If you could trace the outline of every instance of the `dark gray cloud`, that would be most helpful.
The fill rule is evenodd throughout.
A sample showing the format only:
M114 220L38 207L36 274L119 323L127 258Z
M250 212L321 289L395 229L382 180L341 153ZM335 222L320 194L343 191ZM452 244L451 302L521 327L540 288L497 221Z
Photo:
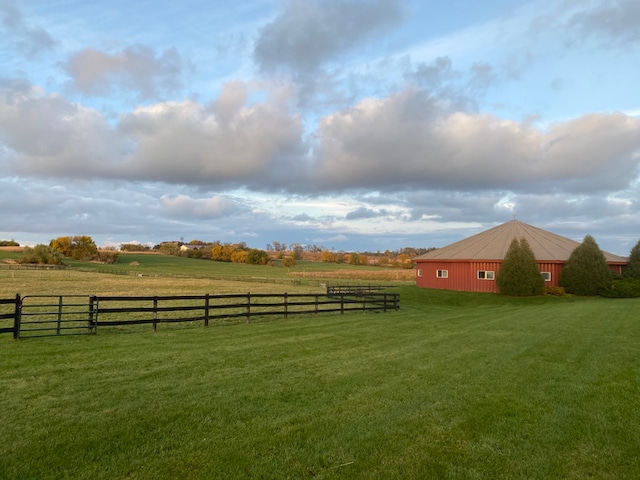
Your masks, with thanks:
M163 195L161 198L162 209L167 216L182 219L195 219L199 220L208 219L217 219L229 216L244 211L248 211L247 207L242 206L229 197L220 195L215 195L205 198L194 198L190 196L181 194L176 194L172 195Z
M314 218L307 214L298 214L290 219L296 222L308 222L314 220Z
M640 3L636 0L603 0L594 7L578 12L571 17L568 22L569 27L577 30L584 35L599 35L615 43L625 44L640 42Z
M27 22L20 11L16 6L15 2L4 0L0 2L0 36L4 37L3 40L9 43L12 48L19 52L25 57L30 58L44 52L52 50L56 45L56 41L44 28L32 25Z
M355 48L376 34L387 31L400 23L403 17L402 1L393 0L287 0L281 13L261 30L255 44L254 57L262 71L271 73L283 68L301 77L314 73L320 66Z
M426 95L438 100L440 108L450 111L478 111L478 104L487 91L498 83L498 77L491 65L485 62L477 62L472 65L467 72L461 71L454 68L452 60L448 57L439 57L429 63L425 62L419 62L403 76L408 84L416 86L422 91L422 96ZM417 103L417 107L424 110L423 105Z
M369 219L379 217L385 215L382 213L365 207L361 207L356 210L348 213L345 217L348 220L352 220Z
M116 90L122 89L135 92L141 99L156 98L180 88L182 84L182 75L185 67L183 59L175 48L168 49L158 55L152 48L142 45L135 45L113 54L103 52L94 48L86 48L71 56L64 68L71 78L73 87L84 94L89 95L106 95Z

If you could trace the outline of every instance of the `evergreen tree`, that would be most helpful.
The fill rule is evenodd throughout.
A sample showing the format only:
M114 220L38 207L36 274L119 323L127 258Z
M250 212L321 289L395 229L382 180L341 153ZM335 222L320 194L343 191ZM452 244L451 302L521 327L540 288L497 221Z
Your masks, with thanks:
M578 295L597 295L612 275L603 253L592 236L587 235L582 243L571 254L560 274L560 285L564 287L568 292Z
M544 287L544 281L530 246L527 240L523 238L519 240L515 237L511 243L504 260L501 266L496 279L497 285L500 292L507 295L526 296L538 295L542 294Z
M625 276L636 279L640 279L640 239L637 244L631 250L629 258L629 262L627 266L624 271Z

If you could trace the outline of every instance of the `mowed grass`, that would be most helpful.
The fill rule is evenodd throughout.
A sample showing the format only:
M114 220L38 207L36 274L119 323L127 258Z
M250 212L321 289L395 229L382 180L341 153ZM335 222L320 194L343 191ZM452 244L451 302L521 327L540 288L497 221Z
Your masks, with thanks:
M568 298L515 299L494 295L439 292L403 287L400 313L311 317L232 327L180 328L162 325L159 331L116 335L103 329L97 337L53 338L12 342L9 335L0 336L0 401L6 413L0 427L0 478L626 478L635 478L638 468L638 320L639 301ZM285 269L234 265L161 256L120 257L140 263L144 277L101 275L82 272L0 271L0 295L52 293L159 295L205 293L308 291L313 287L146 276L151 272L196 275L220 274L252 276L281 274ZM331 264L315 266L331 275Z
M388 313L311 316L246 325L182 328L161 327L157 332L118 334L103 330L96 336L53 338L12 341L10 335L0 335L0 479L89 479L335 478L346 479L431 478L599 478L637 478L640 471L640 301L636 299L562 298L514 299L497 295L433 291L401 286L401 311ZM79 291L100 281L76 272L60 272L71 276ZM196 289L191 280L178 280L173 289ZM64 293L71 284L57 284L56 293ZM134 283L119 288L136 294Z

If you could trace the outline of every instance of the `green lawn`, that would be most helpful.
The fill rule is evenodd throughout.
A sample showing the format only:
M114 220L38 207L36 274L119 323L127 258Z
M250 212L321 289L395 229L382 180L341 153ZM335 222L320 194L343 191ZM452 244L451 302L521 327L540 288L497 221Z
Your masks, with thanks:
M537 478L637 478L640 471L640 299L563 298L510 298L497 295L441 292L401 286L401 311L384 314L329 315L224 327L163 328L139 333L101 332L98 336L36 339L13 342L8 334L0 336L0 479L46 479L307 478L456 478L526 479Z

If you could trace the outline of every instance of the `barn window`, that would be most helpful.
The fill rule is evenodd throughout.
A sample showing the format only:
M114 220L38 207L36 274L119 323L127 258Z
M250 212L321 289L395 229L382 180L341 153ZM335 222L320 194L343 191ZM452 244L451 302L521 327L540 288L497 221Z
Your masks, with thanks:
M478 279L489 280L494 280L495 272L493 271L478 271L477 273L477 277Z
M548 282L551 281L551 272L541 272L541 274L544 280Z
M437 270L436 273L436 277L439 278L448 278L448 270Z
M422 277L423 271L422 269L417 269L417 275L418 277Z

